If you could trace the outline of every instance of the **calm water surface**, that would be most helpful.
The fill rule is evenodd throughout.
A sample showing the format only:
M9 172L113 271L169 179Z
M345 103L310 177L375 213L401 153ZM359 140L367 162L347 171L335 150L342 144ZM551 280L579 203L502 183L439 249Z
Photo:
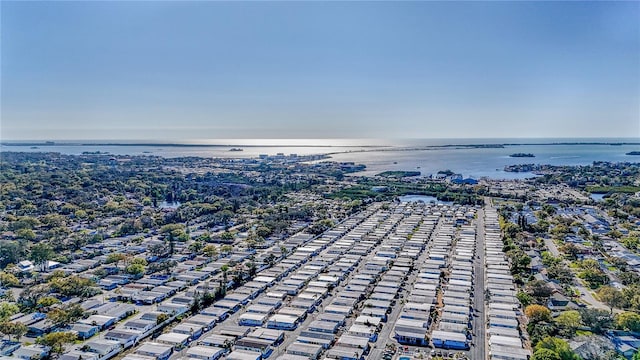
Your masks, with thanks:
M512 179L531 177L532 173L508 173L503 171L505 166L517 164L589 165L595 161L624 162L640 162L640 156L624 155L631 151L640 151L640 138L626 139L446 139L378 140L362 139L352 140L348 139L252 140L235 139L231 140L213 140L201 142L202 146L176 146L156 144L137 146L82 144L73 144L39 145L35 148L5 144L0 146L0 151L57 152L64 154L78 155L86 151L92 152L99 151L115 155L156 155L170 158L191 156L196 157L225 158L253 158L263 154L274 155L278 153L303 155L330 154L332 161L363 163L368 167L361 175L370 175L389 170L416 170L421 172L421 176L428 176L442 170L451 170L466 177ZM477 148L435 147L450 144L462 145L471 144L521 144L519 145L508 145L503 148ZM580 142L635 143L632 145L559 144L569 142ZM508 156L514 153L533 153L535 158L513 158ZM242 148L244 151L230 151L231 147ZM539 145L541 144L559 143L556 145Z

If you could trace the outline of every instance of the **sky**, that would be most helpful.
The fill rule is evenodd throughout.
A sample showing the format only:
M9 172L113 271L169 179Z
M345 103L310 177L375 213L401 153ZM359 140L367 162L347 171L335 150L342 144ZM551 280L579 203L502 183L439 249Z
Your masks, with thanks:
M118 139L129 140L179 140L241 138L427 138L640 137L640 2L279 2L145 1L19 2L1 1L0 138L4 140Z

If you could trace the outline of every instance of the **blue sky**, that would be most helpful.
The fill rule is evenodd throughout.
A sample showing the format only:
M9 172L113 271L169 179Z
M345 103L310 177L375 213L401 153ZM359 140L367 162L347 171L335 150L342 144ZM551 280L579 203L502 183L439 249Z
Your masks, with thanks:
M82 2L1 2L1 81L1 139L156 139L255 138L392 138L561 137L640 137L640 10L640 2L174 2L166 1Z

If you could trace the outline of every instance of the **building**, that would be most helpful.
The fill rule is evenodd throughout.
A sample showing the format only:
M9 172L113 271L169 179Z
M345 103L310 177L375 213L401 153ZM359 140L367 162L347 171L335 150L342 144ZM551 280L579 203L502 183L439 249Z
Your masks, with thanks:
M297 343L293 343L287 347L286 352L287 354L303 356L309 359L317 359L322 351L322 346L318 345Z
M461 333L456 332L436 330L432 332L432 337L433 345L440 348L460 350L465 350L469 349L469 344L467 339L465 335Z
M298 318L294 316L288 315L276 314L271 316L267 322L267 328L271 329L284 330L295 330L298 324Z
M72 331L76 332L77 336L81 339L86 339L91 337L96 334L101 330L98 326L94 325L84 324L78 323L72 325L71 330Z
M19 358L25 360L29 360L42 359L48 356L50 351L49 347L38 345L26 345L28 346L23 346L13 352L13 357Z
M154 342L146 342L139 347L135 352L135 354L143 355L148 356L156 360L166 360L170 357L173 350L173 346L158 343Z
M223 356L226 352L226 350L222 348L206 346L194 346L189 348L186 352L187 357L192 359L205 360L214 360L218 359Z
M109 331L105 334L104 338L108 340L114 340L120 342L120 343L124 349L134 346L138 338L139 334L138 332L122 329L116 329Z

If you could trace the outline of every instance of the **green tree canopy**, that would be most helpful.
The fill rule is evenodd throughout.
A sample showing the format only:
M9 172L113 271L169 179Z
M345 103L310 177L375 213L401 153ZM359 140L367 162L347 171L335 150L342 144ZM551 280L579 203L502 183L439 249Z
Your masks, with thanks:
M559 338L555 337L546 337L537 343L535 347L536 352L542 349L547 349L552 351L558 355L559 360L581 360L581 358L572 351L567 342Z
M55 304L57 304L61 302L60 300L52 296L45 296L40 298L39 298L36 303L38 306L43 307L49 307Z
M219 253L218 247L212 244L207 244L202 250L204 254L211 258L216 257Z
M31 252L29 257L35 265L39 265L44 269L46 266L47 261L51 259L55 254L52 248L48 244L42 243L38 243L31 248Z
M136 276L140 276L144 274L146 270L144 265L137 263L129 265L126 269L126 273Z
M613 322L612 315L607 311L602 309L588 308L584 308L579 310L581 315L583 324L588 327L590 327L593 332L599 334L603 332L611 327Z
M8 318L13 315L18 313L20 309L19 308L16 304L4 301L0 303L0 321L4 320Z
M570 310L563 312L555 318L555 322L567 332L571 337L575 332L575 331L581 324L582 319L580 313L575 310Z
M13 286L18 286L20 283L17 277L13 274L2 271L1 273L0 271L0 286L12 287Z
M52 332L41 337L37 339L37 343L51 347L51 352L57 354L63 353L65 349L64 346L75 341L77 337L74 332Z
M597 291L597 295L599 299L610 307L611 313L613 312L613 308L621 308L625 306L626 300L621 291L613 287L609 286L603 286Z
M535 351L531 360L561 360L558 354L552 350L544 348Z
M551 321L551 311L547 307L540 305L535 304L525 307L525 315L529 318L530 322L536 323L539 322L547 322Z
M636 332L640 331L640 314L633 312L625 312L618 314L615 318L615 323L617 327L623 330L628 330Z
M16 322L9 322L5 321L0 323L0 333L4 334L10 336L8 337L15 336L19 340L21 336L27 333L28 329L26 325Z

